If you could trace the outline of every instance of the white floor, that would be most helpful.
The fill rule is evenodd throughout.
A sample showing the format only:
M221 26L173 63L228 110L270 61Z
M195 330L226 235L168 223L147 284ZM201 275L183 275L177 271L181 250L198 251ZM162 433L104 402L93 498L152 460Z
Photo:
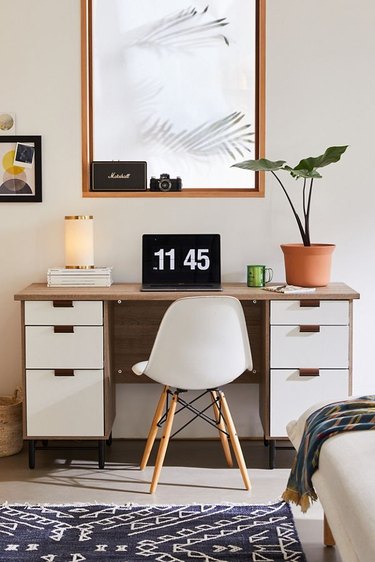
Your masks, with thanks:
M95 453L91 451L70 452L52 451L37 451L35 470L29 470L26 450L18 455L0 459L0 501L12 503L74 503L78 502L151 504L243 502L266 503L278 500L285 487L289 473L289 468L279 468L272 470L265 468L248 468L252 484L252 492L244 491L239 469L211 468L216 465L221 465L221 457L217 462L217 455L220 445L213 443L200 444L198 448L205 449L206 461L204 467L183 466L181 456L189 460L189 465L198 460L194 453L194 443L170 446L167 465L162 469L159 485L154 496L148 493L153 467L148 467L142 473L135 462L129 462L131 456L139 458L142 444L135 443L131 450L122 442L114 442L108 453L108 458L104 470L99 470L95 461ZM297 528L308 562L341 562L335 548L327 548L322 545L323 511L317 502L305 515L297 508L293 508ZM245 457L250 456L254 461L247 466L267 464L263 445L255 445L246 445L244 449ZM280 452L282 464L288 464L292 453ZM72 460L65 460L67 455Z

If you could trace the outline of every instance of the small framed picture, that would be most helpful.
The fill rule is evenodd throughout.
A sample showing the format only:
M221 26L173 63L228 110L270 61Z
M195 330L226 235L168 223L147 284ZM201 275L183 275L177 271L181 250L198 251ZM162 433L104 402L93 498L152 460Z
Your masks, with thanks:
M42 202L42 197L41 142L41 136L13 136L9 135L0 137L0 203L5 202Z

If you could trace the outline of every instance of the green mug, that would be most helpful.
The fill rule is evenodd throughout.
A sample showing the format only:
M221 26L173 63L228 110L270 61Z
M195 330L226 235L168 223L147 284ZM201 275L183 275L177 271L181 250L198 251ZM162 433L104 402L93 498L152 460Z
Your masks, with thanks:
M263 287L272 280L273 274L273 270L263 265L247 265L247 287Z

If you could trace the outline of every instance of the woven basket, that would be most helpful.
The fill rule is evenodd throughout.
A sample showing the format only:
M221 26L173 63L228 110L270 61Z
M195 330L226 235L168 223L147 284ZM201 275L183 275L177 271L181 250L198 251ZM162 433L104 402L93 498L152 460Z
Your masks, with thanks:
M22 394L21 389L17 387L13 396L6 396L0 397L0 457L13 455L21 451L23 446L22 427Z

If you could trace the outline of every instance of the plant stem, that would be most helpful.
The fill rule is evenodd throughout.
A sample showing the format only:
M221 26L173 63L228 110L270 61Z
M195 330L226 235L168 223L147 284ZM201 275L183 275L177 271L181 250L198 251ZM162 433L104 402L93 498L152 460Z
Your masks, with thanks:
M283 184L275 172L271 170L271 172L274 176L280 185L284 192L291 207L293 213L297 222L298 227L302 238L303 244L306 246L310 245L310 242L305 233L302 223L298 214L296 211L292 201L288 193Z
M308 205L306 194L307 179L305 177L303 180L303 192L302 196L303 206L303 213L304 217L305 233L306 239L304 242L305 245L310 245L309 226Z
M308 200L307 209L305 217L305 226L306 240L307 244L304 244L309 246L311 245L310 240L310 230L309 226L310 212L311 203L312 195L313 182L313 178L311 178L311 180L309 190Z
M306 221L306 186L306 178L304 178L303 183L303 213Z

